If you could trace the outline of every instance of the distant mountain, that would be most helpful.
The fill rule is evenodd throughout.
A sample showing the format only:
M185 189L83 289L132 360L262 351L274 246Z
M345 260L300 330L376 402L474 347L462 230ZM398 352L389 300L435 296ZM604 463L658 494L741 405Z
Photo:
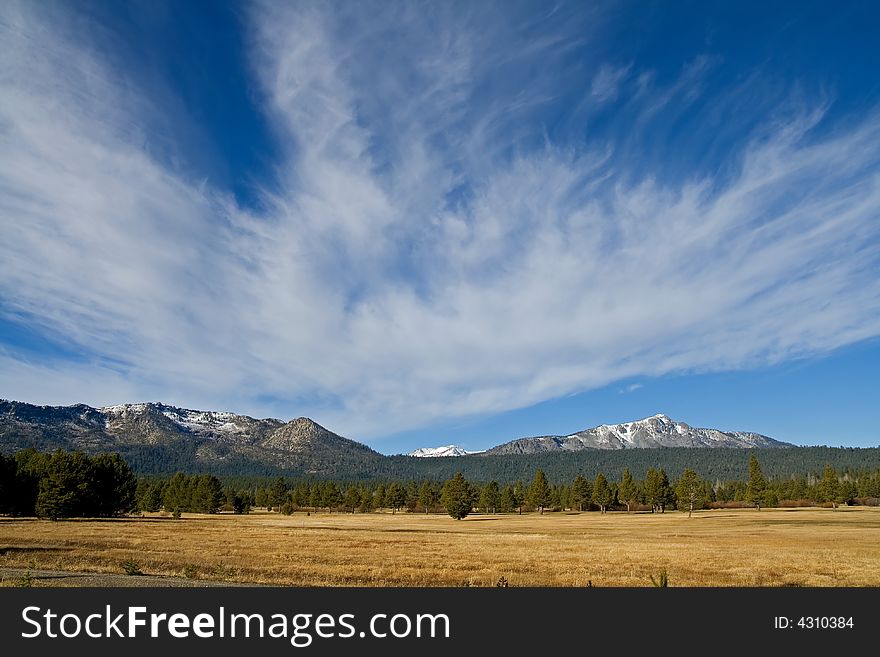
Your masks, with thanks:
M760 434L745 432L730 432L707 428L694 428L682 422L677 422L665 415L660 414L641 420L621 424L603 425L565 436L544 436L518 439L489 449L484 454L525 454L592 449L619 449L667 447L748 448L793 447L788 443L784 443Z
M360 443L344 438L304 417L285 422L275 419L258 419L233 413L184 409L160 403L127 404L98 408L82 405L55 407L0 400L0 452L9 453L27 447L47 451L59 448L89 452L118 451L139 473L204 472L231 475L284 474L352 479L369 478L439 478L447 476L446 460L426 457L457 456L454 467L492 478L508 472L513 462L500 456L521 455L530 463L557 455L572 462L580 460L573 452L589 450L613 451L634 448L771 448L792 446L755 433L698 429L659 414L636 422L600 426L566 436L546 436L518 439L479 453L469 453L456 445L416 450L407 456L385 456ZM570 466L560 463L553 467L562 470ZM522 464L524 472L534 465Z
M468 451L461 447L456 445L446 445L448 446L435 447L419 448L409 453L408 456L421 458L432 457L451 457L464 456L470 454L477 453Z
M180 408L159 403L125 404L100 408L78 405L61 407L43 406L0 400L0 450L8 452L31 447L44 451L58 448L82 450L86 452L117 451L145 471L200 470L216 470L225 472L290 470L304 474L335 475L340 472L357 474L373 471L386 457L360 443L341 437L307 418L298 418L286 423L276 419L258 419L227 412L201 411Z

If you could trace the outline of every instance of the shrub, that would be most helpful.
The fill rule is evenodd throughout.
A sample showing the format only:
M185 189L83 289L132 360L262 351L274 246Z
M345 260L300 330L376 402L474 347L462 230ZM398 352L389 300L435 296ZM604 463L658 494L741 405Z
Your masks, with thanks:
M668 587L668 574L666 569L664 569L659 572L658 578L659 579L655 580L653 575L649 576L654 587L663 588Z
M18 588L29 588L33 587L34 580L30 572L31 571L26 571L21 577L17 579L13 582L12 586Z
M145 574L140 570L140 565L135 561L130 559L122 562L122 568L124 573L129 576L141 576Z

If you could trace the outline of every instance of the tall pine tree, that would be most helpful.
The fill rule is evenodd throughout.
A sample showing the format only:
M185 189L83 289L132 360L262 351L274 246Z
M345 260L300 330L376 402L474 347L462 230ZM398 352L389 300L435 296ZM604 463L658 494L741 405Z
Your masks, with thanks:
M826 464L824 469L822 478L819 483L818 488L819 495L822 502L831 502L832 508L836 508L839 498L839 492L840 488L838 476L834 469L830 464Z
M601 472L598 473L594 482L592 498L594 503L599 507L602 514L606 513L607 508L611 503L613 499L613 492L605 476Z
M683 510L685 506L688 510L688 517L691 517L694 509L702 508L705 497L705 484L692 469L686 469L677 483L676 490L679 510Z
M471 487L460 472L444 484L441 496L441 503L446 509L450 516L457 520L462 519L471 513L474 502L474 497Z
M424 507L426 515L428 513L430 508L434 506L437 502L437 495L433 486L430 481L425 481L422 485L419 490L418 503Z
M484 513L495 513L498 505L500 494L500 490L497 482L493 480L481 488L479 504Z
M748 482L746 496L748 501L759 511L764 500L765 492L767 487L767 483L757 458L754 454L750 454L748 469Z
M551 490L543 470L538 469L535 473L534 478L528 492L527 499L532 506L539 508L540 514L543 515L543 511L546 506L550 504L551 498Z
M626 504L627 508L627 512L631 512L631 505L637 501L638 493L638 488L630 472L629 468L625 468L623 472L618 494L620 500Z
M580 512L584 511L584 507L590 503L592 496L592 488L589 481L579 473L573 481L571 489L571 501L572 507L576 506Z

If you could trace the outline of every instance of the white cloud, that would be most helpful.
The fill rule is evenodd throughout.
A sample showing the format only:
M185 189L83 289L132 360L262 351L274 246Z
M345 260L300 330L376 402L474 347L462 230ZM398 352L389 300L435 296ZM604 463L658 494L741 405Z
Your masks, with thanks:
M346 34L319 7L263 5L254 17L255 68L284 153L277 180L267 185L262 215L240 209L221 191L183 174L145 149L152 106L91 49L31 11L7 3L2 34L4 57L0 70L0 309L84 355L74 361L7 350L0 354L0 396L49 403L104 403L150 399L284 417L307 414L345 434L362 439L448 417L508 410L630 377L745 367L836 348L880 333L880 283L878 279L880 119L875 113L833 134L818 134L822 111L774 126L745 149L738 172L722 180L708 174L673 185L652 179L634 163L554 145L509 151L520 135L505 109L507 99L528 99L514 82L496 99L479 95L495 63L483 48L493 39L455 26L431 27L415 14L397 37L370 32L380 22L366 22L363 33ZM392 56L403 38L409 59Z
M615 67L606 63L601 66L593 79L591 87L591 94L596 101L600 103L614 100L618 97L619 91L619 87L628 75L631 68L630 64L626 66Z

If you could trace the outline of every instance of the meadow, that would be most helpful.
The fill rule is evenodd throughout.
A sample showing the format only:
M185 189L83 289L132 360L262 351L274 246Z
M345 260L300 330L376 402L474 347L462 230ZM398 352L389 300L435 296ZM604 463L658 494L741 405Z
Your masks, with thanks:
M58 521L0 518L0 567L120 574L134 567L143 574L243 583L308 586L494 586L502 577L512 586L651 586L662 569L668 572L669 586L880 586L880 508L846 507L835 509L729 509L697 512L689 519L686 513L560 513L512 515L472 515L459 522L444 514L285 514L256 512L246 515L185 515L178 520L156 514L122 519Z

